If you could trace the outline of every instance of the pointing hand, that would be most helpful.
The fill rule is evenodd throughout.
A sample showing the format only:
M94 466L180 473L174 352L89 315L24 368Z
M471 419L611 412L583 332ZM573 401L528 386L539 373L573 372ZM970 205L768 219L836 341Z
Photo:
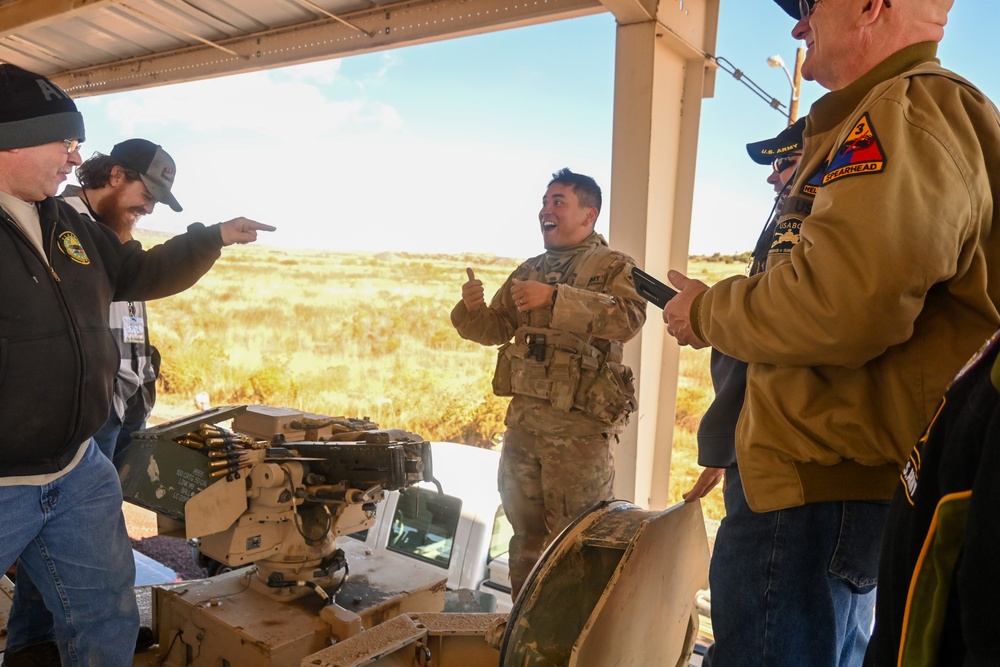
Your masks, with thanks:
M234 244L245 244L253 242L257 240L257 231L274 231L276 227L242 217L239 217L234 219L221 223L220 227L223 246L228 246Z

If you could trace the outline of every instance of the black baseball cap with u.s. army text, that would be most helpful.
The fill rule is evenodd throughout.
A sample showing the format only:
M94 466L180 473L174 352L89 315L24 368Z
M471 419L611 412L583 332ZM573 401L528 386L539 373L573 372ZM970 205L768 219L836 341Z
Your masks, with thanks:
M773 138L747 144L746 148L751 159L758 164L765 165L772 164L774 160L797 152L801 152L803 148L803 136L806 120L805 115L783 130Z
M801 20L800 9L800 4L799 0L774 0L776 4L790 16L797 20ZM815 4L816 0L807 0L810 9Z
M141 138L127 139L115 145L109 156L119 164L138 173L144 184L156 201L167 204L176 212L181 212L182 208L170 191L177 171L175 162L159 145Z

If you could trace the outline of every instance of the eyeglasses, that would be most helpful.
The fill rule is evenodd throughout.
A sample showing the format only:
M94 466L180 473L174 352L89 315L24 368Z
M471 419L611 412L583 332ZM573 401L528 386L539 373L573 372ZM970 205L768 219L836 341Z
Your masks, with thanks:
M67 154L71 154L77 151L80 147L83 141L78 139L67 139L62 141L65 145Z
M809 18L821 1L822 0L799 0L800 20L805 20ZM883 4L887 9L892 7L890 0L884 0Z
M775 172L779 173L789 168L796 166L802 154L795 154L790 156L785 156L777 158L772 162L772 166Z

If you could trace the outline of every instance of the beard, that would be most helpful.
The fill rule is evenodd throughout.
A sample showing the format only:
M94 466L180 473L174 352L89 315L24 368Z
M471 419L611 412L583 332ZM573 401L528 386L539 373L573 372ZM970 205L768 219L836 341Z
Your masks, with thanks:
M101 222L114 231L119 237L124 242L132 239L132 235L138 221L145 212L140 208L133 207L129 208L123 207L116 198L108 201L96 211L101 218Z

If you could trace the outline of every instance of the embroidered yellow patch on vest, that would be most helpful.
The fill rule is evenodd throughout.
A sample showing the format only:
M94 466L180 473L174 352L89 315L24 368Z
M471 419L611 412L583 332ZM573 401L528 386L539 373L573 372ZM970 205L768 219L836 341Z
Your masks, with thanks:
M71 260L84 265L90 265L90 260L76 235L71 232L64 232L58 236L60 242L59 247Z

